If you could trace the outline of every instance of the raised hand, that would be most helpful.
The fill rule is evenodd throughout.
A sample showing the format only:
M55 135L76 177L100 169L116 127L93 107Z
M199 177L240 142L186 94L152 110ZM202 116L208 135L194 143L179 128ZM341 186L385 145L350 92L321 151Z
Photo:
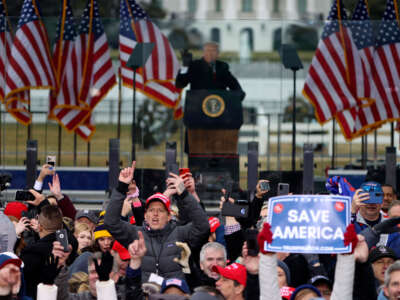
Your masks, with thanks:
M109 251L102 253L102 256L100 264L98 263L97 258L93 260L95 267L97 273L99 277L99 281L107 281L109 280L111 271L112 271L113 263L114 258L113 257Z
M42 194L33 189L30 189L29 192L31 192L35 198L34 200L30 200L26 201L28 203L34 206L38 206L41 202L45 200L45 196Z
M37 179L38 181L43 182L43 181L46 176L53 175L55 174L55 171L53 166L48 164L44 164L41 169L41 170Z
M57 200L61 200L63 197L61 190L61 187L59 178L58 174L54 174L52 178L52 183L49 182L49 188L51 193L55 196Z
M119 177L118 180L124 183L129 184L131 183L134 178L134 174L136 163L136 161L133 161L131 167L124 168L124 169L120 171Z
M355 214L359 210L360 206L362 206L364 201L369 200L369 193L364 192L362 189L357 189L353 196L352 202L351 205L351 213Z
M19 221L18 223L15 223L15 227L17 236L20 236L24 231L28 229L28 227L30 224L30 220L26 217L22 217Z
M176 257L172 260L175 262L179 264L182 268L183 273L188 274L192 273L191 272L189 265L189 260L191 253L191 251L187 243L179 242L175 242L175 243L178 247L182 249L181 252L180 258Z
M185 185L183 179L177 175L173 173L169 173L169 176L166 181L168 189L174 189L178 195L180 195L184 192L185 188Z
M133 269L138 269L141 265L141 261L144 255L146 254L147 250L144 239L142 231L138 231L138 239L134 240L128 247L128 251L129 251L131 257L130 262L130 267Z

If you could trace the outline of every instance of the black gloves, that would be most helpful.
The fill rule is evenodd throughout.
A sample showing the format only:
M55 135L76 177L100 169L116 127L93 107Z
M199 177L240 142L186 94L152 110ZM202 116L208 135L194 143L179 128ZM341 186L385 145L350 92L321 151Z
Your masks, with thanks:
M182 62L183 66L188 67L192 61L192 53L191 53L186 49L182 51L181 52Z
M58 267L59 257L54 258L53 254L50 254L46 260L46 261L41 273L42 275L42 283L48 285L53 285L56 277L57 277L62 267Z
M112 270L113 264L113 256L109 253L111 252L104 252L106 253L102 253L102 256L100 265L98 264L97 259L94 259L94 263L96 271L99 277L99 281L108 281L109 279L109 275Z
M365 228L360 234L364 236L367 243L369 249L378 243L380 234L397 232L400 231L400 227L395 226L400 223L400 217L398 217L394 218L388 219L372 227Z

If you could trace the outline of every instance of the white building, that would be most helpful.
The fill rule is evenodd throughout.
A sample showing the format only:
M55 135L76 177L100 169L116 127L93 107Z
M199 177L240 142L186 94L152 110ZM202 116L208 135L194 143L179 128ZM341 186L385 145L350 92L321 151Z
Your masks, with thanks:
M170 17L174 19L183 19L193 21L184 29L190 33L197 33L201 36L203 41L212 40L220 43L222 51L237 51L241 53L241 56L253 51L259 52L266 51L270 51L274 49L273 41L289 24L296 24L300 26L309 26L318 21L324 20L328 13L332 1L310 0L171 0L159 1L165 11L166 10ZM281 36L285 40L285 33Z

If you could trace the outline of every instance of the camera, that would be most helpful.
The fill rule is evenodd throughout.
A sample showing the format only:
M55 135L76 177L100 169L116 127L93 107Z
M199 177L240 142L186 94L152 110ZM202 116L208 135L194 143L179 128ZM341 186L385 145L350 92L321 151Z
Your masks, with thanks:
M9 187L11 185L12 175L8 173L1 173L0 176L0 191L2 191Z

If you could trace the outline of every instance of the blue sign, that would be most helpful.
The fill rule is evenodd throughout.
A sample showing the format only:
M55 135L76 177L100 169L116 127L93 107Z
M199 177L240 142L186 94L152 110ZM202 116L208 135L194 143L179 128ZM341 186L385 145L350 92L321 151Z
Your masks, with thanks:
M351 252L351 245L345 247L343 242L345 229L350 223L350 212L351 198L347 196L331 195L288 195L284 196L274 197L269 200L268 219L273 235L273 240L271 244L265 244L266 251L277 252L308 253L332 254L333 253L347 253Z

